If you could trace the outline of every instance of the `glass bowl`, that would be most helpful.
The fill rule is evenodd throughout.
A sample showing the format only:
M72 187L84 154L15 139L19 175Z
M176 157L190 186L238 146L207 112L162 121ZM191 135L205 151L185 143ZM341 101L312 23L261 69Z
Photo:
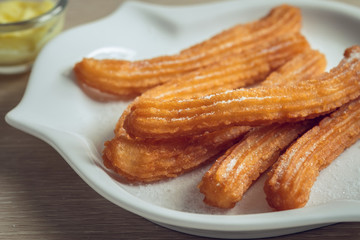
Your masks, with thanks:
M29 70L39 52L45 44L59 33L63 29L64 21L64 14L67 3L67 0L49 0L54 4L51 8L43 13L27 20L23 21L18 21L6 23L0 23L0 74L16 74L25 72ZM24 10L22 6L16 5L18 9L12 9L8 8L9 12L16 10ZM40 1L32 0L31 1L21 0L21 2L43 2L44 0ZM0 1L0 3L8 2L8 0Z

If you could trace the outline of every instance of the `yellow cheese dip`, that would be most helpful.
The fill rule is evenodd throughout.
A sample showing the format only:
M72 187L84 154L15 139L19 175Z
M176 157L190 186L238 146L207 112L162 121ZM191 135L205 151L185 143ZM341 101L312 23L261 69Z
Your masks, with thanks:
M0 66L6 66L21 65L30 63L33 61L40 50L48 41L61 31L63 24L63 14L53 16L45 20L38 19L36 18L50 11L54 8L55 4L52 0L36 1L27 1L11 0L9 1L0 2ZM7 30L2 30L2 28L10 25L13 24L14 28ZM26 21L33 21L33 25L25 25Z
M24 21L37 17L42 14L48 11L54 7L54 3L50 0L46 0L41 2L31 2L14 0L10 1L0 2L0 24L10 23Z

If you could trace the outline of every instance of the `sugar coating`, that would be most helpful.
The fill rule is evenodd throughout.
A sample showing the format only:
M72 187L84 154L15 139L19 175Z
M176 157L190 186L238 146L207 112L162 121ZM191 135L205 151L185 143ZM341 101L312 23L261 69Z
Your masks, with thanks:
M351 60L358 59L359 61L360 57L360 52L353 52L349 55L351 56L346 60L350 62L353 61Z
M225 172L223 178L226 178L229 173L231 172L238 161L238 159L235 155L229 162L226 167L226 171Z
M209 165L179 177L150 184L132 185L122 185L128 192L139 198L156 205L171 209L185 212L209 214L234 215L270 212L273 211L267 204L263 188L266 177L264 174L246 193L243 198L233 209L227 210L220 209L208 206L202 202L203 196L198 190L197 185L200 181L203 175L210 167ZM321 172L312 189L309 201L307 206L323 204L334 200L351 199L360 201L360 140L354 145L342 154L328 167Z
M93 139L95 144L98 148L99 153L101 154L103 150L104 146L104 142L110 140L114 137L114 127L119 119L122 113L127 107L128 103L124 102L123 104L118 104L115 102L111 102L106 104L106 106L100 105L101 110L95 112L92 117L92 121L95 123L90 131L83 133L88 136L89 139ZM101 114L97 113L101 111Z
M329 202L333 200L360 200L360 140L349 149L348 149L343 153L336 159L325 169L321 171L319 176L313 187L311 192L309 201L307 206L313 205L317 205Z
M244 196L241 202L238 203L237 206L232 209L228 210L221 209L209 206L202 202L203 196L198 190L197 185L200 181L203 175L208 169L211 166L206 166L177 178L163 181L157 183L137 185L125 185L124 188L133 195L150 203L170 209L186 212L197 213L229 215L248 214L253 213L270 212L273 210L266 204L265 195L262 189L265 181L264 177L260 178L248 192Z
M227 210L220 209L206 205L203 201L203 196L197 187L204 173L210 168L210 164L176 178L162 181L150 184L144 184L134 185L117 182L119 186L131 194L149 203L166 208L185 212L224 215L233 215L259 213L269 212L274 211L267 205L263 188L266 177L264 174L246 193L243 198L233 209ZM348 149L335 160L325 169L321 171L319 176L312 189L307 206L319 205L336 200L349 199L360 201L360 140ZM96 128L91 129L91 132L87 132L89 139L98 139L94 143L100 156L103 149L103 140L109 140L113 135L113 127L117 121L126 104L119 106L115 104L108 104L106 110L102 109L102 114L97 116L94 121L99 123ZM103 162L100 158L98 163Z
M265 198L265 194L263 190L264 183L266 176L264 175L246 192L243 198L233 209L227 210L220 209L206 205L203 201L203 196L199 191L197 186L205 172L210 168L210 163L208 165L176 178L149 184L130 185L132 184L117 183L119 186L138 198L155 205L174 210L193 213L197 213L223 215L233 215L259 213L269 212L273 211L268 205ZM319 176L312 189L307 206L317 205L327 203L332 201L345 199L360 200L360 141L359 141L344 152L325 169L321 171ZM102 124L98 124L98 128L92 129L91 139L95 139L107 132L108 136L104 136L105 140L109 140L112 134L114 125L120 116L116 112L121 113L123 109L127 105L121 107L110 104L107 110L102 113L98 120ZM100 154L103 149L103 139L95 143Z

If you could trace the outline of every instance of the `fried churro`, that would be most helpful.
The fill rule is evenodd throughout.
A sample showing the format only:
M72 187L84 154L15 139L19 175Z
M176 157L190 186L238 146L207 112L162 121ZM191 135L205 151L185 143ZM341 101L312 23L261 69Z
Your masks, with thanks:
M281 153L299 136L311 127L317 121L304 121L299 123L274 124L269 126L255 127L242 139L223 155L219 157L203 177L199 185L200 192L204 194L204 202L210 205L222 208L233 208L237 202L241 200L244 194L254 181L276 161ZM321 73L325 70L326 63L325 56L318 51L311 50L299 55L271 74L265 81L261 83L261 86L271 86L278 85L293 84L299 81L304 81Z
M307 202L313 185L320 171L325 168L345 150L357 141L360 137L360 98L359 98L343 106L328 117L324 118L319 124L307 132L294 143L279 159L275 164L270 172L264 187L268 204L277 210L285 210L303 207Z
M220 33L205 41L182 51L178 54L167 56L163 56L145 60L131 61L106 59L104 60L98 60L90 58L85 58L74 66L74 72L79 82L104 92L124 97L134 97L153 87L180 77L185 74L210 65L217 64L225 58L234 54L241 54L244 50L249 49L284 34L299 32L301 25L301 15L300 10L294 7L286 5L282 5L272 10L268 15L261 19L247 24L240 24Z
M140 102L145 98L154 98L164 100L177 98L186 99L198 96L203 96L220 91L229 90L248 86L252 84L263 80L271 73L282 65L286 63L295 56L310 49L309 44L305 38L299 33L293 34L285 34L274 39L268 42L251 49L247 49L244 54L224 59L220 64L209 66L199 71L193 72L182 77L151 89L147 91L133 102L132 105L136 102ZM119 128L123 128L123 122L130 111L130 106L123 114L117 125L115 132L117 133ZM303 62L303 66L308 66L308 63ZM274 76L272 82L278 77ZM291 70L290 66L285 69Z
M125 120L124 126L128 133L134 136L146 138L170 138L195 134L200 134L207 131L211 131L228 126L270 124L276 122L300 121L307 118L313 118L331 111L356 98L360 95L360 56L359 58L360 46L354 46L345 51L352 54L345 54L345 57L338 66L333 68L330 72L324 73L313 79L284 86L262 87L246 89L244 88L220 92L202 97L196 97L189 99L176 99L160 101L153 98L143 98L141 102L134 103L130 113Z
M296 55L305 51L310 48L309 44L305 38L299 33L294 33L290 34L285 34L259 44L251 48L245 50L240 54L234 54L225 58L217 64L202 68L201 71L194 71L181 77L149 90L143 94L142 98L147 97L161 98L162 100L175 98L185 98L198 96L202 96L222 90L227 89L234 89L250 85L262 81L273 71L286 63Z
M175 177L191 170L212 158L225 149L229 148L241 138L250 128L248 127L233 127L224 130L202 135L187 139L182 138L172 139L169 141L147 141L130 138L124 135L118 136L111 140L105 143L105 148L103 152L103 158L105 166L112 169L120 175L124 177L129 181L144 182L151 182L167 178Z
M119 122L116 132L116 136L113 140L106 142L106 146L104 150L104 162L106 166L114 170L131 181L141 181L148 182L170 177L174 177L196 167L212 158L222 151L228 148L237 142L243 135L249 131L250 127L231 127L213 132L187 138L179 138L160 140L132 138L127 135L125 131L121 126L123 117ZM307 76L311 74L318 74L324 70L326 63L324 55L316 51L308 50L303 53L296 56L291 60L269 76L263 83L264 84L268 81L273 81L273 74L276 74L277 79L281 78L285 84L286 83L295 79L293 75L295 71L303 76ZM153 90L148 90L151 94L147 92L143 95L167 94L165 85L159 87L163 91ZM168 91L173 92L173 87L170 87ZM175 92L171 96L176 97ZM123 116L127 115L126 111ZM191 97L190 93L187 97Z
M230 149L214 163L207 173L203 177L199 185L200 192L205 195L204 202L210 205L222 208L230 208L234 207L236 203L242 199L243 195L255 180L277 160L281 152L293 141L304 132L312 126L312 122L308 121L304 121L300 123L274 124L270 126L264 126L255 128L251 131L237 144Z

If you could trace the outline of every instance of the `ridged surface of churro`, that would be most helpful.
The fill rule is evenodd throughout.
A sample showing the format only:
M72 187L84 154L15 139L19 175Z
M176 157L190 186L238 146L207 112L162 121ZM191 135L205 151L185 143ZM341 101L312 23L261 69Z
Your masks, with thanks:
M265 18L246 24L239 24L201 43L182 51L178 54L158 57L151 59L134 61L116 60L98 60L89 58L85 58L80 62L75 65L74 70L77 79L82 83L105 92L125 97L132 97L138 95L151 88L158 85L182 76L182 75L203 67L221 62L225 58L234 54L238 54L245 50L284 34L299 32L301 25L301 11L293 6L283 5L273 9Z
M349 103L322 120L319 124L307 132L292 145L279 159L270 172L264 187L268 202L270 206L278 210L285 210L303 207L307 202L313 185L320 171L326 167L346 149L356 142L360 137L360 98Z
M174 80L159 86L150 89L132 103L140 102L145 98L151 98L164 100L177 98L188 99L197 96L204 96L211 93L245 87L256 82L264 80L269 73L277 73L272 71L278 68L297 55L310 49L307 40L299 33L293 34L285 34L265 44L260 45L254 49L249 49L245 51L243 55L239 55L235 64L232 56L230 60L227 58L220 64L204 68L200 71L193 72L179 79ZM118 135L119 129L123 127L123 122L130 111L131 107L127 107L129 108L123 113L114 132ZM287 76L292 70L288 65L285 69ZM302 61L302 64L307 67L310 63ZM276 81L273 79L280 79L276 76L273 76L271 82ZM316 71L316 64L311 67ZM310 53L305 55L310 57ZM279 77L283 80L283 75ZM317 64L323 64L318 61ZM295 68L299 66L292 66ZM321 57L325 61L323 56Z
M129 137L121 126L123 119L129 112L125 112L118 124L116 131L116 136L113 140L106 142L106 146L104 150L104 162L106 166L114 170L131 181L141 181L148 182L170 177L175 177L193 168L210 159L220 152L236 143L251 127L231 127L213 132L187 138L178 138L154 141L153 139L147 140ZM324 55L316 51L308 50L297 56L274 72L263 82L265 84L268 80L273 79L272 75L275 74L278 82L280 77L284 83L295 81L294 72L300 73L304 76L321 73L324 70L326 63ZM162 91L155 90L150 90L144 94L154 96L167 94L165 85L159 87ZM178 96L173 92L173 88L171 85L168 91L171 92L173 97ZM198 88L197 94L202 92L202 88ZM190 97L191 93L185 96ZM137 99L141 101L141 97ZM182 97L185 94L181 93Z
M188 139L181 138L173 139L166 141L146 141L130 138L124 135L116 137L110 141L105 142L105 148L103 152L103 158L105 166L113 170L118 173L129 181L146 182L151 182L167 178L175 177L196 167L207 161L223 150L230 147L250 129L250 127L233 127L231 128L222 130Z
M308 118L312 118L333 110L354 99L360 95L360 56L359 58L360 46L355 46L346 50L345 57L338 66L333 68L330 72L322 74L316 78L295 84L281 86L231 90L196 98L186 99L177 99L161 101L151 98L145 98L133 105L130 113L125 120L124 126L128 133L134 136L149 138L165 138L195 134L218 129L226 126L270 124L276 122L298 121Z
M265 79L267 75L286 63L296 55L309 49L309 45L306 39L299 33L293 33L291 34L285 34L259 44L251 48L245 50L239 54L234 54L225 58L220 62L211 66L205 67L198 71L194 71L176 79L159 86L151 89L144 93L142 97L148 97L161 98L162 100L174 98L185 98L198 96L202 96L216 92L222 89L235 89L253 84Z
M205 174L199 184L200 192L204 194L204 202L215 207L226 208L232 208L242 198L244 194L254 181L276 161L282 151L301 134L314 125L314 120L297 123L273 124L273 125L254 128L242 139L217 160ZM321 73L325 70L326 62L324 55L315 50L310 50L297 56L279 69L271 74L260 86L267 86L292 84L298 81L304 81Z
M207 173L203 177L199 185L200 192L205 195L204 202L210 205L222 208L231 208L235 206L235 203L241 200L243 195L255 180L274 163L285 148L301 134L307 130L312 124L308 121L304 121L300 123L296 123L274 124L270 126L266 126L255 128L246 135L240 142L230 149L214 163Z

